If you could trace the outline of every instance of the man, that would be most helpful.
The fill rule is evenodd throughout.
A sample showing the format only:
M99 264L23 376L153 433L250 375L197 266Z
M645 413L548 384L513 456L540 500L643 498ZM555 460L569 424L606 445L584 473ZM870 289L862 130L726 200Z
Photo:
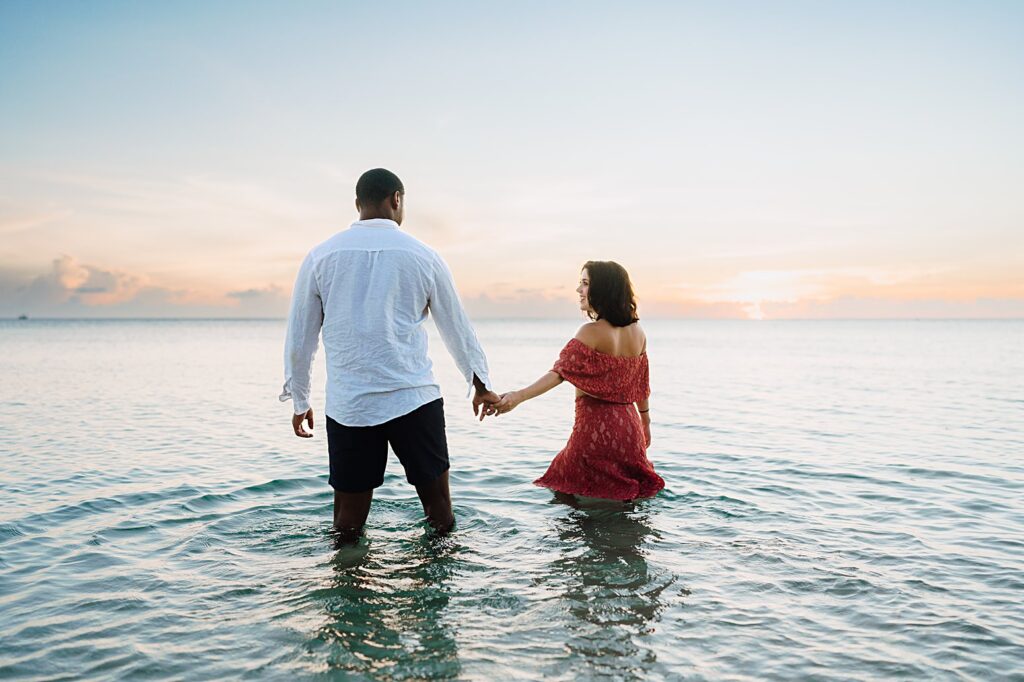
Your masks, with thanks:
M448 266L434 250L399 229L404 217L404 186L396 175L385 169L372 169L361 176L355 189L359 221L312 249L300 267L292 297L285 353L285 385L280 400L294 400L293 430L298 437L311 438L303 423L313 428L314 414L309 404L311 369L321 329L327 364L326 414L331 485L334 489L334 527L346 537L358 537L367 517L375 488L383 483L389 444L402 463L408 481L415 486L429 523L440 532L447 532L454 523L448 481L449 465L442 398L431 369L423 323L431 313L444 343L469 384L475 388L472 410L482 418L500 398L490 387L486 359L458 297Z

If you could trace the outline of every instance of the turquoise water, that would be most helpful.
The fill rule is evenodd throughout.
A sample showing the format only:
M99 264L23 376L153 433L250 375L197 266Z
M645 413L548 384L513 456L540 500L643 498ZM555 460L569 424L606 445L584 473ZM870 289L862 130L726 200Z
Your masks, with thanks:
M655 499L628 505L567 504L531 484L569 435L572 393L565 385L495 421L474 422L457 373L434 336L431 349L446 398L457 530L444 539L433 538L423 526L418 502L393 458L360 545L337 550L330 535L331 502L322 420L312 441L290 435L290 406L280 404L282 321L12 321L0 325L0 679L83 679L337 678L342 679L1024 679L1024 322L651 322L653 461L668 485ZM485 322L477 326L499 388L521 386L546 370L578 322ZM317 366L314 405L322 406L323 366Z

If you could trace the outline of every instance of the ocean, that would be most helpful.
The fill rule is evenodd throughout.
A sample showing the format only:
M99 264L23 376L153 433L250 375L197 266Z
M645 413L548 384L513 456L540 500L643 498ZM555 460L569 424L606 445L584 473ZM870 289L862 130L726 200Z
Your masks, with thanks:
M431 327L431 353L445 398L456 530L440 539L427 532L418 501L393 454L360 544L336 549L330 532L332 503L324 433L322 352L314 373L315 438L298 440L290 431L291 403L280 404L284 321L0 321L0 679L189 679L731 680L1024 679L1024 321L645 321L651 359L653 442L648 454L667 487L653 499L631 503L563 502L531 484L569 437L573 391L566 384L498 419L474 420L463 382ZM476 322L498 390L518 389L548 370L580 320Z

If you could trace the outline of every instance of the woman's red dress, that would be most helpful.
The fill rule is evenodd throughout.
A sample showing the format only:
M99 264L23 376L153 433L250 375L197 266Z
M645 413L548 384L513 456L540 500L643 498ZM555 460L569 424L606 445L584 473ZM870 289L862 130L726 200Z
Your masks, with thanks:
M647 458L645 438L639 414L633 404L649 396L649 367L646 352L636 357L617 357L592 349L577 339L571 339L563 349L552 370L587 394L576 398L574 427L566 446L554 459L545 474L533 483L560 492L589 497L623 500L651 497L664 487L664 482Z

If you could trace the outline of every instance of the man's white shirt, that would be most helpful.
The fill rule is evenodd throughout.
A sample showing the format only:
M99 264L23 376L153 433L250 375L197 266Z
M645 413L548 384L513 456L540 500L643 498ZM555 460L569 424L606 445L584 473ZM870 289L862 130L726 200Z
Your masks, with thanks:
M373 426L403 415L442 396L427 354L427 334L422 324L431 313L443 341L471 388L474 373L490 391L486 359L457 294L449 268L436 251L399 229L396 222L384 218L359 221L312 249L300 267L292 297L285 350L285 382L280 400L292 399L296 415L308 411L312 365L321 332L327 363L326 414L337 422L349 426Z

